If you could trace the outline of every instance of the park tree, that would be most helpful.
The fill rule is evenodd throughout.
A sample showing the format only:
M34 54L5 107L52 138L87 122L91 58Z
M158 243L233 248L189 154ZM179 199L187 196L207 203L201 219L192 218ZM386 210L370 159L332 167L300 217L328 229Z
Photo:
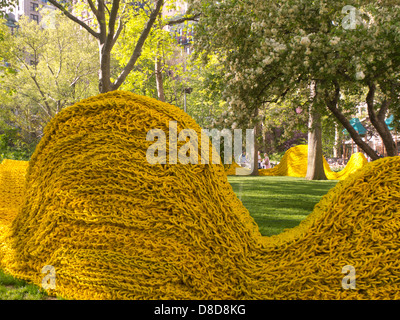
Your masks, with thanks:
M308 91L307 109L313 117L310 122L309 144L313 147L309 153L309 163L314 165L313 170L309 175L311 179L325 179L322 164L322 154L320 127L317 110L322 101L318 82L309 73L303 62L308 43L305 37L306 33L301 27L320 29L320 23L311 7L304 13L304 17L292 10L293 1L282 3L275 1L224 1L220 2L193 0L192 9L202 13L198 30L198 46L211 51L217 51L226 57L227 74L226 78L227 84L225 92L229 104L230 112L235 115L234 120L237 126L253 126L256 131L255 137L260 131L260 108L269 103L278 103L284 101L285 96L291 93ZM257 161L255 156L252 161Z
M146 42L143 46L141 55L136 64L120 88L124 90L129 90L176 105L184 109L204 128L211 128L215 122L215 118L224 111L226 103L222 98L222 91L224 87L223 75L225 71L222 64L216 55L209 55L198 50L191 54L186 51L187 47L178 40L180 36L185 36L185 43L192 42L193 38L191 31L199 15L192 15L173 17L159 15L156 20ZM136 13L135 19L131 19L127 22L116 46L113 55L122 69L130 58L132 42L136 42L141 33L142 27L148 17L143 10ZM177 4L173 1L166 1L164 5L166 10L171 9L176 9Z
M0 100L1 110L1 122L9 127L19 128L20 132L19 137L27 144L35 144L40 138L47 123L63 108L97 93L97 80L98 62L96 58L96 42L83 30L68 19L60 15L51 15L57 28L45 28L23 16L19 21L19 29L16 34L6 33L2 48L5 52L7 62L15 71L1 78ZM48 16L43 13L44 23Z
M203 53L196 53L189 55L185 52L184 47L176 42L169 32L165 31L163 35L150 35L149 41L145 45L135 68L128 76L125 82L120 88L124 90L129 90L173 104L185 110L203 128L220 127L224 123L217 123L217 118L226 108L226 101L221 97L224 86L223 75L225 70L217 56L210 55L205 58ZM122 37L128 37L125 43L121 38L121 46L118 50L116 56L122 66L128 57L130 39L134 36L127 26L127 33ZM162 94L159 93L162 87Z
M134 68L127 76L120 88L126 90L133 90L144 95L153 97L165 102L172 102L168 91L170 83L168 82L170 73L179 74L179 67L167 63L180 54L180 49L171 34L164 28L167 22L160 13L157 17L153 27L150 31L147 39L142 48L140 56L137 61ZM127 21L118 41L115 46L115 51L113 55L117 61L121 70L128 63L131 57L131 53L132 43L136 43L141 35L143 26L149 17L144 10L138 10L135 15L135 18Z
M125 80L128 75L133 69L141 54L143 46L163 6L164 0L146 1L139 1L135 2L124 0L115 0L111 1L97 0L89 0L85 3L78 1L83 7L75 7L69 3L62 4L55 0L47 0L57 8L67 17L80 26L96 39L98 46L98 51L100 64L99 73L99 92L106 92L118 89ZM120 36L128 20L135 18L137 12L142 10L146 12L147 18L140 35L135 42L131 44L132 49L129 59L124 67L117 75L113 75L111 71L111 65L112 51ZM79 18L78 14L74 14L74 9L76 13L86 10L91 18L91 23L88 23Z
M185 81L185 86L190 88L191 92L187 97L187 113L192 116L201 127L210 129L214 128L223 129L227 127L225 121L228 112L226 99L222 96L225 88L225 69L221 57L215 54L208 54L205 52L194 52L186 62L186 71L184 75Z
M378 159L376 153L359 135L351 126L348 119L344 114L349 108L353 108L362 102L366 102L369 119L372 125L381 138L389 156L396 156L397 152L394 140L385 121L389 113L399 119L398 105L399 93L400 51L398 36L400 29L398 23L400 16L400 6L390 1L382 1L378 4L366 1L355 6L348 6L342 11L347 14L346 19L353 21L353 26L345 25L343 20L341 27L333 29L331 45L335 52L336 78L330 81L331 89L326 95L331 97L326 99L328 108L346 129L356 144L373 159ZM335 18L337 25L340 19ZM345 100L350 100L350 104Z
M117 0L108 1L100 0L86 0L88 1L77 0L72 3L60 3L56 0L47 0L57 8L67 17L76 23L80 26L96 39L98 46L98 51L100 64L99 73L99 92L106 92L119 89L130 73L135 67L142 53L143 47L153 28L157 27L155 22L160 16L166 0L143 0L139 1ZM115 47L125 27L132 19L137 19L136 23L142 21L141 30L139 34L130 44L131 51L125 65L114 75L112 71L112 58ZM168 21L167 24L171 25L183 22L189 20L195 20L197 15L187 16L174 21ZM80 16L83 12L89 16L86 23ZM161 87L159 90L160 96L164 100ZM155 74L159 77L159 72Z
M242 1L228 0L217 2L205 0L191 0L192 10L202 11L198 31L198 45L209 50L216 50L225 54L228 71L226 76L229 105L238 122L240 118L243 124L257 123L258 110L264 103L284 101L287 95L308 92L309 130L308 142L309 150L307 177L311 179L325 179L322 163L321 119L322 111L328 109L349 132L354 140L357 136L345 117L338 117L341 106L341 93L349 89L358 91L368 88L368 94L365 98L369 106L370 119L381 136L389 141L388 150L393 150L391 140L383 120L388 110L395 109L398 94L397 85L398 42L398 16L399 6L391 1L382 1L378 4L372 1L352 1L352 6L347 6L347 1L322 1L302 0L298 1L252 0ZM356 143L373 159L377 158L375 152L360 138ZM383 100L377 100L377 89Z
M5 44L5 40L7 39L8 29L6 25L4 20L0 18L0 85L2 80L7 74L8 73L12 71L12 69L6 60L7 60L7 52Z

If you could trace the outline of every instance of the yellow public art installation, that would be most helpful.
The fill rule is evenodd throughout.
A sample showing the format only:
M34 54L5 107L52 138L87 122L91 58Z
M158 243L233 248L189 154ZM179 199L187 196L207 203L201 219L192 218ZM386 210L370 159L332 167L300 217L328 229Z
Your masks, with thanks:
M146 160L146 150L152 142L146 140L146 131L156 127L168 132L168 121L175 120L179 128L192 128L200 133L200 127L179 108L130 93L118 91L99 95L82 101L60 112L49 124L29 163L5 160L0 166L0 269L42 286L49 266L54 272L54 283L47 291L69 299L396 299L400 297L400 157L385 158L368 164L338 184L316 205L314 210L299 226L275 236L265 237L261 235L256 224L231 188L222 164L203 165L163 164L150 165ZM346 270L354 270L351 280Z
M258 172L260 176L282 176L301 177L305 177L307 172L307 167L308 145L299 145L291 148L286 151L280 163L273 168L267 169L259 169ZM323 158L325 174L329 180L343 180L356 171L368 163L368 161L362 153L353 153L349 161L344 169L338 172L333 172L325 158ZM237 175L236 170L239 166L234 163L226 170L227 175ZM250 173L250 169L241 168L240 174L246 175L246 169L248 174Z

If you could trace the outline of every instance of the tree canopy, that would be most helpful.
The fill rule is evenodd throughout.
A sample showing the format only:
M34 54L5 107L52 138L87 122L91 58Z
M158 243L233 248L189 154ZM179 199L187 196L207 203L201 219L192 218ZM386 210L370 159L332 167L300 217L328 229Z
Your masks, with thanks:
M97 80L98 61L96 57L96 42L75 24L60 15L56 15L56 28L52 29L43 27L23 16L19 21L19 31L15 34L6 31L2 47L7 64L12 71L0 78L1 83L0 96L1 111L0 118L5 127L16 128L20 131L21 140L28 144L35 144L41 136L45 125L63 108L97 93Z
M164 3L164 0L156 0L154 4L146 1L141 1L138 7L136 2L121 0L115 0L106 2L101 0L97 1L88 0L86 4L81 2L82 6L81 10L75 5L74 9L68 4L62 4L55 0L48 0L51 4L57 8L68 18L80 26L98 41L98 52L100 61L99 76L99 92L105 92L118 89L132 70L140 56L144 44ZM120 36L125 24L131 19L135 19L137 11L145 10L147 16L140 35L132 45L133 49L127 62L124 67L116 76L112 75L111 66L111 53ZM91 23L79 18L78 14L83 11L88 12Z
M348 1L306 0L293 1L260 0L226 1L191 0L192 10L202 12L198 30L199 46L223 53L226 57L226 94L230 107L235 115L234 121L247 124L249 116L257 122L254 111L264 103L284 101L285 97L306 93L314 81L317 89L313 98L320 114L328 109L350 133L352 137L373 159L377 158L375 152L352 131L345 116L346 92L357 93L368 106L370 120L384 141L388 151L394 152L393 141L383 122L388 113L398 114L398 108L400 59L399 24L400 5L393 1L352 1L350 6ZM355 111L356 104L350 107Z

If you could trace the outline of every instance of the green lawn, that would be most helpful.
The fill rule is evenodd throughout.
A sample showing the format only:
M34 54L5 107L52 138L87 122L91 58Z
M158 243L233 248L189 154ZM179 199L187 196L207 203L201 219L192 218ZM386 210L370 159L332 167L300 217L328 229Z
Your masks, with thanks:
M325 194L338 182L336 181L309 181L301 178L283 177L271 177L229 176L228 179L237 195L248 210L257 223L262 234L267 236L280 233L287 228L291 228L298 225L308 214L312 212L314 206L320 199ZM26 282L18 280L4 273L0 269L0 300L37 300L50 299L47 295L36 286L27 284Z
M330 180L324 181L310 181L302 178L286 177L277 177L261 176L257 177L247 176L229 176L228 180L232 186L234 191L255 220L259 226L260 231L262 235L268 236L281 233L285 229L297 226L306 216L312 212L314 206L321 198L325 194L336 185L337 181Z
M0 300L43 300L54 299L48 296L45 292L35 285L29 284L24 281L16 279L0 270Z

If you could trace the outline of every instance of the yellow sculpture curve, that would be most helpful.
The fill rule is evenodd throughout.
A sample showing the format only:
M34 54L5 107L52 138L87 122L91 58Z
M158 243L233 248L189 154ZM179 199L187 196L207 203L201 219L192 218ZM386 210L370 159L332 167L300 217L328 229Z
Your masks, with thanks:
M299 145L291 148L286 151L279 164L273 168L267 169L259 169L257 173L261 176L282 176L301 177L305 177L307 172L307 167L308 145ZM368 161L362 153L355 153L350 157L349 161L344 169L338 172L333 172L325 158L323 158L324 165L324 169L326 176L329 180L343 180L356 171L368 163ZM236 175L236 168L240 167L235 163L226 170L227 175ZM250 174L250 169L241 168L241 174Z
M400 242L397 235L400 228L400 157L387 158L367 164L347 179L339 182L316 206L313 212L299 226L272 237L262 237L247 210L237 198L227 180L223 165L151 165L146 162L145 151L151 143L145 139L148 129L156 127L167 131L169 120L176 120L179 128L200 129L191 118L177 108L145 97L119 91L100 95L80 102L64 110L50 123L27 168L23 163L5 161L0 166L0 196L7 195L7 200L0 200L0 267L16 276L40 285L44 275L40 272L45 265L52 265L56 272L56 288L50 292L67 298L82 299L390 299L399 298ZM352 264L357 274L356 289L344 290L341 285L342 267ZM27 169L25 186L23 181Z

